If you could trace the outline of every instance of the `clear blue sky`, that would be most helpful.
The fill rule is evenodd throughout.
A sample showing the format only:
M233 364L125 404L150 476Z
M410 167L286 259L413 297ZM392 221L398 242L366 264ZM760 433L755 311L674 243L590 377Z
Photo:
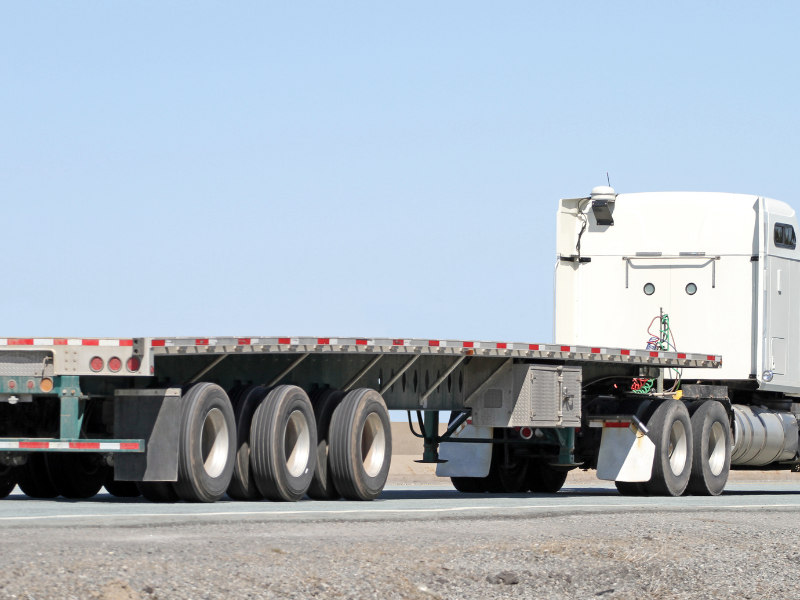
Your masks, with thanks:
M757 193L797 204L800 88L800 3L438 2L157 2L6 2L0 8L0 190L3 261L2 332L3 336L344 335L550 341L556 200L585 194L609 174L616 191L699 190Z

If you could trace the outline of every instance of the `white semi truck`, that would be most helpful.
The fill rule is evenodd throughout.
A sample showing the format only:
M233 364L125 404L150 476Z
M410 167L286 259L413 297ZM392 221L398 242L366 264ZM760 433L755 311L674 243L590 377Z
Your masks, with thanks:
M602 186L586 197L561 201L558 216L558 258L555 276L555 343L484 342L460 340L254 336L110 339L0 339L0 494L6 495L17 485L31 498L89 498L104 486L113 495L161 501L214 502L226 494L235 500L374 499L381 493L389 471L392 445L388 409L407 410L412 431L424 440L423 459L463 492L557 492L571 468L597 469L598 478L615 481L622 494L720 494L731 468L795 469L798 462L798 406L793 399L800 391L798 311L792 309L791 294L800 294L794 212L782 203L753 196L676 193L618 195ZM452 411L448 429L441 435L438 419L440 410Z

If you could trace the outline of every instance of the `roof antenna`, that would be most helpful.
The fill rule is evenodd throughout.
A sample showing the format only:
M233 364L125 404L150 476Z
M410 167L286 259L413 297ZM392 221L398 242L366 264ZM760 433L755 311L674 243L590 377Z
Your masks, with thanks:
M610 185L610 180L608 172L607 173L607 177L608 187L612 187Z

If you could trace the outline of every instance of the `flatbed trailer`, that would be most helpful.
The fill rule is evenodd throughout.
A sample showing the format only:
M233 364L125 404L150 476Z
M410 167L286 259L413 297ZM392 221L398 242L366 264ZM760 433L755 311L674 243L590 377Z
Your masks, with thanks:
M360 440L345 449L359 456L343 456L339 476L356 480L339 484L349 497L364 499L376 496L384 485L392 453L387 410L416 411L425 445L424 461L437 463L439 443L460 441L453 435L466 417L440 437L438 433L438 411L447 410L470 416L469 405L495 381L503 380L503 368L565 367L585 379L613 376L623 378L637 377L643 367L713 368L721 365L721 356L632 349L482 341L370 338L217 336L205 337L110 339L0 339L0 456L13 483L21 480L24 490L34 496L86 496L103 486L128 496L140 490L155 500L177 499L166 484L181 478L180 453L196 452L194 465L186 464L183 476L205 481L201 471L218 472L212 479L230 479L243 448L235 436L243 418L252 420L255 407L270 397L300 397L300 408L293 420L285 414L279 437L285 440L281 465L259 465L262 491L252 485L252 466L245 465L235 475L248 481L239 497L262 496L286 500L296 499L306 482L287 486L282 479L310 479L319 462L328 460L326 446L343 442L331 437L330 420L319 422L325 399L338 406L372 395L372 429L358 422ZM215 500L230 487L206 482L208 488L197 491L198 481L191 481L179 496L189 500ZM201 388L218 400L199 410L205 414L190 427L191 413L182 414L181 407ZM571 468L574 464L574 436L564 440L553 454ZM379 464L364 468L368 444L384 443ZM285 466L300 457L304 467L297 477ZM379 477L368 490L362 485L368 471ZM544 446L541 439L515 440L529 446ZM252 395L248 411L241 411L246 395ZM247 444L271 443L275 440L252 439ZM532 425L536 419L520 420L522 426ZM560 399L554 395L547 401L556 405ZM573 414L581 416L579 399ZM513 401L509 393L500 403Z

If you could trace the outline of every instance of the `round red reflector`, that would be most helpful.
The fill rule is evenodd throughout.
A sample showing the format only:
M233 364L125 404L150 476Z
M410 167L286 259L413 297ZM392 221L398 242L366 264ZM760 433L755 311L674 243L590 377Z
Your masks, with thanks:
M122 363L120 359L116 357L112 357L108 362L108 368L113 372L119 372L122 366Z
M99 357L93 357L90 362L90 366L91 370L97 372L102 370L104 365L103 359Z
M10 380L8 383L9 388L11 389L15 389L16 385L16 383L14 380Z
M26 385L29 390L34 388L35 383L31 380L28 380L26 384Z
M141 365L140 364L140 359L137 357L130 357L127 362L127 369L131 372L135 372L139 370Z
M520 431L520 435L525 439L530 439L533 435L533 431L531 428L527 427L523 427Z

